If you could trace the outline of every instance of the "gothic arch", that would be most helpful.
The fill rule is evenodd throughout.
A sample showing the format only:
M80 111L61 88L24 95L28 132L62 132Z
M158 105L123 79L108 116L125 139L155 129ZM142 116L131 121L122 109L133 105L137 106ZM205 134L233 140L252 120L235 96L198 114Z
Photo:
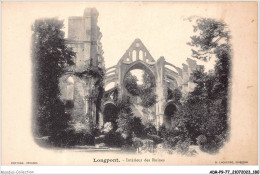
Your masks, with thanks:
M134 62L128 66L127 67L123 75L122 76L124 81L124 79L127 73L131 71L132 70L136 69L140 69L146 72L151 76L155 77L155 72L144 62L140 60Z
M118 112L116 105L113 102L109 101L107 103L106 101L103 105L103 122L104 124L108 122L111 122L114 128L115 126L116 128L116 121L118 118L117 114Z
M104 108L109 104L110 108L113 103L113 99L108 98L114 89L116 87L118 94L118 98L122 98L128 93L125 84L125 79L127 74L132 70L136 69L140 69L149 74L149 76L154 77L156 86L155 85L154 91L157 97L156 104L152 107L154 112L154 122L157 129L163 124L169 123L170 125L167 127L171 127L171 117L173 117L178 108L175 103L167 98L168 90L172 91L178 87L184 94L192 89L189 85L190 84L189 79L190 73L188 65L184 64L182 69L170 63L166 62L164 58L160 57L156 62L150 53L144 45L140 39L135 39L133 43L129 47L116 65L107 69L106 68L105 86L112 82L115 82L115 87L105 91L105 97L104 101L108 102L102 104ZM196 63L194 63L194 67L196 67ZM102 110L103 114L104 116L104 110Z
M171 100L167 102L164 109L164 119L163 123L167 129L170 129L172 127L172 123L175 115L178 110L178 108L175 103Z

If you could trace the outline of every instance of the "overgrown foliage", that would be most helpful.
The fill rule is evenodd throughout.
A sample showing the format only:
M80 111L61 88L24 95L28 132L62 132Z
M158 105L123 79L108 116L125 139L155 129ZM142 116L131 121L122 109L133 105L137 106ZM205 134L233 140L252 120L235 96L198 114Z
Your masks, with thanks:
M112 129L110 132L106 133L104 138L104 142L107 146L114 147L122 147L124 144L124 139L121 134L121 133L113 131Z
M132 75L131 72L128 72L126 75L124 80L125 86L129 93L134 96L138 96L139 94L139 89L137 84L137 80L138 80L136 76Z
M63 22L55 18L51 18L49 19L40 19L35 21L32 27L33 34L32 39L32 56L34 75L33 79L34 83L34 100L34 117L36 125L34 129L34 133L36 134L36 137L49 136L56 139L53 144L61 142L62 137L58 137L58 133L65 131L68 127L68 123L70 116L65 113L65 108L63 103L59 99L60 90L58 85L59 79L64 72L64 68L74 64L72 59L75 55L71 48L68 48L65 43L64 37L64 33L62 30L63 26Z
M126 87L126 88L131 95L140 97L142 102L141 103L142 106L147 108L152 106L156 103L156 99L157 97L155 93L155 89L156 83L155 85L155 80L154 76L150 76L148 73L144 72L142 76L143 80L143 84L142 85L138 85L137 82L138 78L130 73L132 72L128 72L126 75L124 82Z
M75 132L75 130L74 129L69 127L69 128L64 129L59 131L55 134L50 137L49 139L49 143L53 146L60 147L72 147L76 145L81 145L79 146L88 145L94 145L95 143L94 141L95 139L93 135L89 133L79 132Z
M229 42L230 36L226 24L212 19L201 18L196 20L196 24L193 31L199 34L191 37L191 42L187 44L193 47L192 52L193 57L207 62L214 58L216 62L213 70L206 72L203 66L199 66L193 73L191 78L196 85L194 90L185 97L182 97L178 89L174 90L168 90L168 100L173 100L178 109L172 118L174 121L171 128L160 127L159 134L164 140L164 145L171 150L174 150L182 154L190 154L189 147L191 145L198 145L202 151L210 153L217 153L227 140L229 133L228 113L229 105L229 91L230 77L231 47Z
M103 68L102 70L100 67L99 67L91 65L89 65L87 69L85 71L81 72L75 72L75 75L82 78L83 77L89 77L101 79L103 80L104 74Z
M229 32L226 25L222 22L211 19L204 18L196 20L196 24L194 27L194 32L199 31L199 35L192 36L189 45L190 45L198 49L197 51L193 50L193 57L201 60L208 61L213 57L217 60L213 71L209 72L205 72L204 68L202 67L193 73L193 80L196 85L194 91L190 92L182 108L183 114L182 114L190 137L193 143L197 143L203 151L211 153L217 152L228 138L229 125L228 121L229 97L230 71L231 53L231 47L229 42L230 38Z
M143 133L144 129L144 127L140 118L133 115L133 113L131 107L130 97L126 96L128 97L123 97L121 101L120 99L117 104L118 110L119 110L117 122L118 127L118 131L124 135L126 136L124 137L132 136L133 134L136 136L141 137Z
M126 147L131 148L133 141L135 144L134 140L147 139L153 140L153 142L157 144L162 142L161 138L156 135L157 133L155 126L151 124L144 125L140 117L134 115L132 111L131 106L132 105L130 99L132 97L126 96L123 97L123 98L118 101L116 105L118 109L118 116L117 123L118 127L116 131L116 132L121 134L122 138L124 138L125 139L121 140L123 142L122 145L125 149Z
M228 29L227 31L227 25L223 22L208 18L200 18L196 20L196 24L194 26L194 32L200 33L197 35L195 35L191 37L191 42L188 43L188 45L197 47L198 50L192 49L193 57L204 61L209 61L213 55L215 51L215 49L220 46L219 45L221 40L227 45L229 45L230 37L230 33Z
M102 97L103 99L104 91L104 85L103 81L104 77L104 70L101 68L97 66L93 66L91 60L90 63L87 68L87 69L81 72L74 72L75 76L82 78L84 78L86 82L92 81L96 82L94 84L94 89L92 89L91 95L93 95L95 97L96 101L95 100L96 106L96 116L97 120L99 117L99 113L101 109ZM92 60L92 58L90 59Z
M168 89L168 93L167 100L171 100L176 104L180 104L180 101L182 97L182 93L180 89L179 88L173 89L175 90Z

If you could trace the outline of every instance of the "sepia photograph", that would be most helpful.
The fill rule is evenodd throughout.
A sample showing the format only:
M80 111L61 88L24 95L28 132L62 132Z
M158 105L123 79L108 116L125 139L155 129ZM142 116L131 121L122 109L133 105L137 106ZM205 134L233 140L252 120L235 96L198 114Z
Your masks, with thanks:
M258 160L258 91L258 65L257 2L143 2L2 2L2 138L2 164L7 165L258 165Z
M128 151L140 153L168 152L169 154L178 153L190 155L195 155L200 151L211 153L218 152L229 138L229 87L231 83L231 75L230 70L232 58L230 39L230 32L227 25L222 21L208 18L192 17L188 19L183 19L183 23L190 23L195 33L190 36L190 41L186 45L191 48L192 53L179 68L174 61L167 62L167 57L154 58L144 44L139 38L134 38L131 44L116 64L109 67L103 55L104 51L102 47L102 28L97 25L99 11L95 8L85 8L82 16L68 17L68 37L64 39L63 22L55 18L37 19L33 25L32 58L34 73L34 106L33 121L35 125L33 129L35 140L39 145L58 147L81 148L87 151ZM206 65L215 64L206 71L204 65L198 65L196 60L204 61Z

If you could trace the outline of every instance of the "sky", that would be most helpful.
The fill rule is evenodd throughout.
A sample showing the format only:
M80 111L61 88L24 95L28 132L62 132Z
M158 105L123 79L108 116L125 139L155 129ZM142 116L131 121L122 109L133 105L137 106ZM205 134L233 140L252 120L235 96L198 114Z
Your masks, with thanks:
M220 4L205 2L202 3L196 2L189 3L185 2L32 2L21 2L18 4L10 1L9 5L5 7L6 11L3 15L6 25L6 31L12 34L9 38L3 35L3 40L9 41L3 47L20 48L18 57L14 51L7 52L11 58L15 58L19 57L24 64L19 67L19 71L30 70L26 74L31 75L31 41L32 32L31 27L36 19L43 18L51 18L56 17L64 21L65 25L64 31L67 34L68 17L73 16L83 16L84 8L94 7L99 11L98 24L103 35L101 40L104 52L105 68L116 65L125 52L136 38L140 38L155 60L163 56L166 61L181 68L183 63L185 63L187 58L191 58L191 48L187 44L190 40L190 36L194 35L193 30L192 23L185 19L194 16L221 19L227 16L234 16L235 12L226 9L230 7L225 4ZM214 63L206 63L207 67L213 67ZM242 26L231 23L235 29ZM204 63L197 60L198 65ZM226 20L232 21L232 17ZM16 46L9 46L14 43ZM17 61L12 63L17 65Z
M83 16L84 9L88 7L94 7L99 11L98 21L98 25L102 34L101 42L103 47L104 55L103 53L106 68L116 65L125 52L136 38L140 39L153 57L156 60L163 56L167 62L179 67L182 68L182 64L185 63L187 58L191 58L191 47L187 43L191 41L190 37L194 34L193 27L194 23L186 19L192 16L200 16L201 11L198 7L198 13L186 9L188 8L182 8L185 4L163 4L149 3L151 4L141 3L116 3L106 4L84 5L79 7L75 7L76 11L70 11L64 15L59 15L60 18L65 20L65 26L64 30L67 37L68 29L68 16ZM212 69L214 65L214 61L212 58L211 62L206 63L197 59L197 63L205 66L206 70ZM136 76L138 80L137 83L142 85L142 76L143 72L140 70L133 70L132 74ZM106 91L116 85L113 82L106 86Z
M182 10L181 5L174 6L165 4L157 7L153 4L147 5L144 3L139 3L127 5L123 3L115 3L114 7L111 3L106 5L102 4L97 4L95 6L99 12L98 23L103 36L101 42L103 46L105 63L106 68L116 65L119 60L130 46L133 41L137 38L141 39L141 40L154 58L156 60L162 56L169 62L181 68L183 63L186 63L186 59L191 58L191 47L186 44L190 42L190 38L194 33L192 23L185 19L195 14ZM93 7L92 5L80 6L76 11L65 14L67 15L60 16L61 19L65 19L65 26L64 30L67 35L68 16L82 16L85 8L88 7ZM204 64L208 70L213 67L213 63L209 63L205 64L204 62L197 60L197 64Z
M6 12L3 17L9 17L7 30L12 33L12 37L16 39L16 48L20 48L21 44L25 47L18 54L22 55L30 61L30 53L32 32L31 27L35 20L41 18L50 18L57 17L64 21L65 26L64 30L67 35L67 26L69 16L83 16L85 8L94 7L99 11L98 24L103 35L101 41L103 46L105 63L106 68L115 65L136 38L141 39L144 44L154 58L156 60L162 56L169 62L181 68L183 63L185 63L187 58L191 58L191 48L187 44L190 40L190 36L194 35L193 30L192 23L185 19L194 16L223 19L223 11L227 13L231 13L231 11L226 11L222 4L221 8L217 5L213 3L205 3L201 4L197 3L177 2L72 2L21 2L18 8L16 3L9 3L7 14ZM213 63L207 63L208 67L213 67ZM204 63L197 60L198 65ZM28 67L20 67L24 70ZM240 26L232 26L236 28Z

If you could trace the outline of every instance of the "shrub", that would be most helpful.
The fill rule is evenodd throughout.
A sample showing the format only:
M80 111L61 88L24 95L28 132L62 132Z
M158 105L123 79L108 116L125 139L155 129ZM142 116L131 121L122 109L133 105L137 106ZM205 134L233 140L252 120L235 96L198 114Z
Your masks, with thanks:
M178 137L174 137L168 136L170 137L164 138L164 144L167 148L171 149L175 149L173 150L177 149L175 147L177 143L180 139Z
M201 135L199 136L198 136L197 140L197 144L198 144L201 151L213 154L218 152L219 150L223 145L225 140L223 136L222 138L221 135L217 136L207 137L205 135Z
M188 153L191 141L189 140L191 139L185 139L184 141L180 140L178 141L175 147L176 147L176 151L179 153L184 154Z
M143 146L143 143L141 139L136 137L135 137L131 140L133 140L133 145L136 150L137 148L138 153L139 152L141 147Z
M94 142L95 139L93 135L88 133L77 133L72 129L70 128L66 130L60 132L55 135L51 136L49 139L50 143L54 146L65 147L69 147L77 145L92 145L96 144Z
M101 132L99 128L97 127L99 126L96 126L93 128L92 135L96 137L102 134L101 133Z
M158 134L161 138L165 138L167 134L167 131L165 125L163 125L159 127Z
M80 140L76 143L79 145L95 145L94 139L95 140L94 136L92 134L84 133L79 133L75 135L78 136L74 139L78 139L77 138Z
M157 130L156 130L155 126L150 123L146 125L144 129L145 134L148 135L148 134L152 135L156 135L157 134Z
M159 136L155 135L152 135L148 134L147 137L148 139L153 140L153 141L155 145L159 144L163 142L163 138L162 140Z
M153 106L156 102L157 96L154 92L149 90L148 92L144 91L145 92L140 94L140 96L142 101L141 105L142 103L142 106L147 107L147 108Z
M198 145L202 145L206 143L207 141L207 139L205 135L199 135L196 140L197 140L197 143Z
M132 122L131 120L132 131L134 134L135 135L138 137L142 137L144 134L144 125L142 123L141 119L138 117L133 117Z
M128 146L132 146L133 145L133 141L132 138L133 138L131 134L130 136L129 136L124 139L123 146L128 147Z
M124 144L124 140L120 133L113 131L109 131L111 132L106 133L104 139L104 141L107 146L114 147L120 147Z
M174 150L178 152L178 153L185 154L189 151L189 149L191 142L190 138L188 136L187 130L186 130L184 125L181 123L178 125L178 129L166 129L165 126L161 126L159 129L159 136L163 138L163 143L166 148L172 151Z

